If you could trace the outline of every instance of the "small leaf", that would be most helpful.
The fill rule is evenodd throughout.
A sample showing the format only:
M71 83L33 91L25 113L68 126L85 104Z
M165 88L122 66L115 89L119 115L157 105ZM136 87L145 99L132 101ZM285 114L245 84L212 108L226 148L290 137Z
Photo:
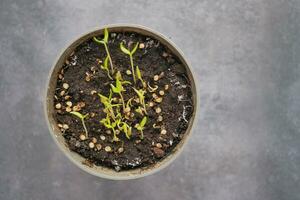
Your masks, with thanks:
M142 80L142 78L140 70L138 66L136 66L136 72L138 79Z
M109 35L108 30L106 27L104 30L104 37L103 41L106 43L108 43L108 39Z
M116 82L116 88L117 88L120 93L123 89L121 81L117 79Z
M131 52L127 49L124 47L123 42L120 43L120 48L122 51L122 52L126 54L131 55Z
M84 119L86 117L84 116L80 113L75 111L73 111L71 112L70 113L76 116L81 119Z
M118 70L115 76L116 80L123 80L120 70L119 72Z
M109 57L107 56L104 61L104 65L105 69L108 69L108 65Z
M110 84L111 88L114 93L119 93L118 89L114 86L115 85Z
M145 117L147 116L143 117L142 121L140 122L140 126L143 128L145 125L147 121L147 117Z
M139 44L139 42L137 42L135 46L131 52L130 54L133 55L136 51Z
M98 96L100 97L101 104L102 102L103 104L107 102L108 102L108 98L106 96L102 95L99 93L98 92Z

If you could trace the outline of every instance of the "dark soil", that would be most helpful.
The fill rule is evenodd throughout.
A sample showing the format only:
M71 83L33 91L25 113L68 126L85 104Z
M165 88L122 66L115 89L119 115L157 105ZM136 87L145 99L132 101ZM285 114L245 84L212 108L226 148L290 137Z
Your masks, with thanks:
M108 46L113 62L115 68L121 72L124 79L133 82L132 75L127 75L125 70L131 70L129 56L123 53L118 46L122 40L127 48L132 49L136 42L143 43L145 48L138 48L133 57L134 64L139 66L144 80L152 86L157 85L158 89L154 93L160 96L159 91L164 90L163 99L161 103L156 103L152 96L154 94L147 90L145 101L148 103L151 101L155 103L153 107L147 107L148 119L144 132L144 137L142 140L138 132L134 127L131 139L127 139L122 131L118 136L121 142L111 142L113 134L98 121L106 116L103 110L103 106L97 92L109 96L110 83L114 84L116 82L109 79L105 71L100 68L100 64L106 56L104 46L94 42L92 38L78 46L74 52L69 56L58 75L56 92L54 98L54 106L60 102L61 108L55 110L54 116L70 149L76 152L87 159L87 163L113 168L117 171L149 166L166 157L182 138L188 126L190 118L193 112L192 94L189 80L184 67L180 61L164 46L154 39L140 34L127 33L110 33ZM85 132L80 119L66 111L67 106L66 101L72 101L72 109L80 103L81 107L80 113L89 115L85 120L89 135L86 140L82 140L78 137ZM126 85L126 92L122 92L126 101L131 97L138 97L131 87ZM135 112L135 117L129 122L133 127L137 123L144 117ZM161 113L157 114L154 109L158 107L161 107ZM160 75L160 79L156 81L153 80L154 75ZM107 146L111 146L112 152L104 151ZM89 144L94 140L95 147L90 148ZM160 114L163 119L161 122L157 121ZM64 83L69 85L68 89L63 88ZM141 88L142 84L138 81L137 88ZM166 134L161 134L162 129L166 129ZM140 104L133 102L135 108ZM97 91L96 95L91 93L93 90ZM165 85L170 87L165 91ZM104 36L98 36L99 40ZM119 97L115 93L113 97ZM154 123L156 128L152 127Z

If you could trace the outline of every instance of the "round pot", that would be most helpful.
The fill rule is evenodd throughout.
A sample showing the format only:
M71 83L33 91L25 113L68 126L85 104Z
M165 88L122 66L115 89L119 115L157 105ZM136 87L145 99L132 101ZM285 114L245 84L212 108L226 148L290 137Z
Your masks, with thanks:
M180 49L175 46L168 38L157 32L145 27L139 25L125 24L117 24L115 25L109 25L105 26L111 32L134 32L152 37L159 41L164 45L169 48L172 53L177 56L185 67L189 78L191 82L193 96L192 98L194 106L194 111L185 134L181 141L176 146L169 155L159 162L146 168L140 168L124 171L116 172L115 170L100 166L96 166L90 167L83 164L82 163L85 159L78 154L70 150L66 144L65 140L60 131L54 118L54 113L53 98L55 91L57 79L57 75L66 59L76 47L89 38L103 33L104 27L84 34L69 45L58 58L50 72L46 90L46 98L44 104L46 120L52 137L62 151L75 165L87 172L98 177L116 180L125 180L143 177L159 171L169 165L181 152L191 134L192 125L197 112L197 92L196 87L191 69L183 54Z

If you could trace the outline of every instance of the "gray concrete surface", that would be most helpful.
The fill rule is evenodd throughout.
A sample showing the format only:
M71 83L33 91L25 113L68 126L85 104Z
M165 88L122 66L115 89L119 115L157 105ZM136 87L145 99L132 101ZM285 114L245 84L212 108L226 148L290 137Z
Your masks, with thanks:
M129 0L123 1L41 0L0 0L0 112L0 200L24 200L93 199L167 200L171 199L232 200L300 200L300 38L300 0L229 0L151 1ZM141 24L157 30L170 37L182 49L193 66L201 95L201 108L192 139L182 155L171 166L157 174L138 180L117 182L104 180L89 175L77 168L58 150L48 132L44 117L42 104L46 78L51 66L60 52L69 42L86 31L105 24L123 22Z

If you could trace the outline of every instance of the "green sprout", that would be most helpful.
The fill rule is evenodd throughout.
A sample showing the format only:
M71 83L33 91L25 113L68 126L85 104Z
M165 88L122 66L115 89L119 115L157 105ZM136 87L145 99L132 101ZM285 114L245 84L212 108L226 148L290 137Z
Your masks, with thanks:
M78 117L81 121L85 131L86 137L88 137L88 133L85 123L84 119L88 116L88 114L82 115L82 114L78 112L73 111L71 112L70 113Z
M144 88L147 87L147 86L143 79L142 80L142 76L140 70L138 66L136 66L136 72L137 78L141 81Z
M122 94L123 90L124 92L125 90L123 86L123 84L130 84L130 82L126 81L122 81L120 80L120 76L116 76L116 83L115 87L113 84L110 84L111 88L114 93L119 94L120 97L122 102L123 107L123 111L125 111L125 107L126 109L124 99Z
M127 137L129 140L132 134L132 127L125 122L119 121L119 123L117 125L119 129L120 130L124 132L126 137Z
M120 43L120 48L122 51L124 53L128 55L129 55L130 59L131 69L134 81L134 83L136 83L136 79L135 74L133 60L133 55L136 51L139 43L137 42L133 49L131 51L126 48L125 47L123 44L123 42Z
M107 56L104 61L104 63L105 64L101 65L101 69L105 70L107 72L107 76L112 80L113 79L110 74L108 67L108 63L109 57Z
M140 130L141 138L142 140L144 136L143 133L143 131L145 127L145 125L147 121L147 117L146 116L144 117L143 118L140 123L135 125L135 127L139 132Z
M113 137L112 141L115 142L116 142L121 140L116 136L116 132L115 128L117 125L118 121L111 122L109 115L107 115L105 119L104 117L100 122L102 124L107 128L110 129L112 129L113 133Z
M145 95L146 91L142 89L136 90L138 89L133 88L134 90L137 94L138 95L140 104L142 105L145 113L147 114L147 112L145 102Z
M93 37L93 40L98 43L101 44L103 44L105 48L106 53L109 60L112 74L114 73L114 69L113 64L108 48L107 44L108 44L109 33L107 28L105 28L104 31L104 38L101 40L99 40L95 37Z
M113 108L113 107L117 107L123 104L112 104L112 92L110 89L110 93L109 97L107 97L99 93L98 94L98 95L100 98L101 103L103 104L105 108L105 112L108 114L114 119L116 118Z

